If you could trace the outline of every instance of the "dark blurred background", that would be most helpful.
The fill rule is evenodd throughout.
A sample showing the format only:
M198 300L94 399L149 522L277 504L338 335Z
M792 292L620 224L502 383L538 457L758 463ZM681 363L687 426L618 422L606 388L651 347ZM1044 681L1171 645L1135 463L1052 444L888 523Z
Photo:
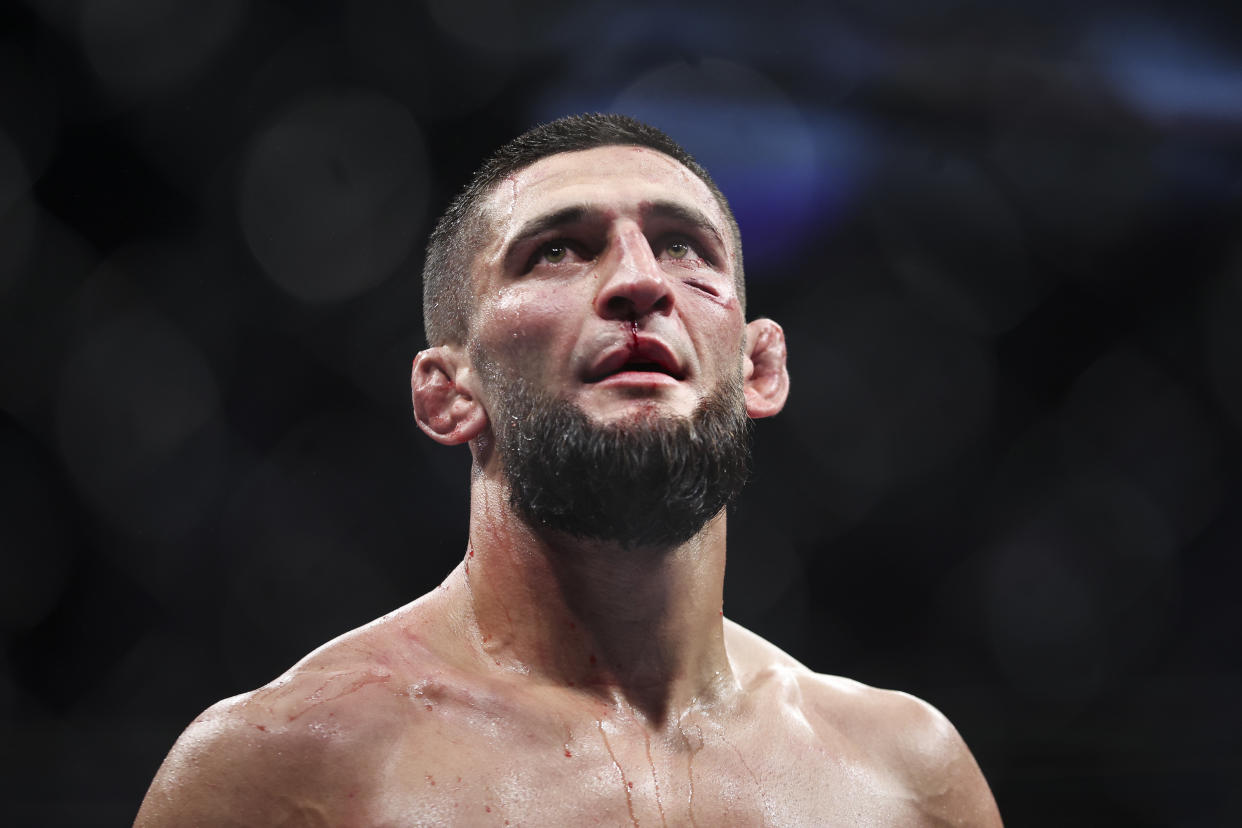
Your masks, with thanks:
M752 312L781 320L788 334L794 392L783 416L758 424L754 481L732 518L726 611L816 669L916 693L945 710L973 747L1010 825L1242 825L1242 609L1237 598L1242 509L1242 5L851 0L755 9L703 2L604 4L438 0L264 3L248 0L24 0L0 10L0 781L6 825L128 825L162 757L186 723L209 703L269 681L313 647L433 588L464 552L468 456L422 438L409 416L408 365L421 344L420 260L428 226L487 151L538 121L583 110L623 111L663 127L705 162L732 201L743 229Z

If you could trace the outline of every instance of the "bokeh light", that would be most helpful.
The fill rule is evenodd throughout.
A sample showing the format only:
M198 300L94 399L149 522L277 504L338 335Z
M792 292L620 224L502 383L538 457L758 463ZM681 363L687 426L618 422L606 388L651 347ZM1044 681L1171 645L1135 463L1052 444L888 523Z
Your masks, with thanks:
M1157 511L1182 543L1192 540L1215 515L1223 496L1222 440L1213 421L1173 378L1133 349L1121 348L1100 358L1076 380L1059 419L1060 454L1069 462L1101 466L1125 477L1149 502L1148 511Z
M1217 33L1206 32L1188 25L1171 25L1164 19L1133 11L1123 14L1101 14L1084 35L1083 50L1100 63L1117 93L1144 115L1155 121L1189 121L1204 126L1223 123L1242 124L1242 62Z
M258 636L274 647L291 638L298 643L285 657L294 661L302 651L409 599L377 563L387 557L419 554L418 540L411 527L402 525L404 491L394 489L378 495L357 486L360 474L391 474L405 459L391 452L391 429L359 417L325 414L295 426L246 477L229 500L223 531L228 554L236 563L227 591L228 614L220 633L231 640ZM269 663L254 658L254 650L226 647L230 667L239 681L254 684L275 678Z
M527 54L545 49L573 30L568 26L575 4L570 0L534 0L520 4L503 0L426 0L427 10L443 31L459 41L482 51L504 54Z
M1080 702L1093 699L1104 686L1110 669L1108 643L1091 586L1072 555L1061 550L1075 548L1074 539L1056 531L1056 525L1048 527L1048 533L1010 539L993 552L984 586L994 655L1016 690L1042 699Z
M461 13L460 4L423 4L394 2L390 0L351 0L345 12L345 30L352 59L375 74L385 89L394 90L426 123L468 116L493 100L513 78L514 66L510 57L485 48L472 48L458 41L446 42L438 33L434 15L440 7L449 8L448 14ZM451 71L451 82L446 82L445 73ZM474 27L466 27L467 37Z
M238 190L238 209L246 240L267 275L286 292L307 302L330 302L355 297L386 279L409 252L425 210L427 170L420 129L407 109L397 102L368 90L342 88L313 92L287 107L251 141Z
M209 4L184 0L83 0L80 12L81 35L85 52L103 84L114 94L125 99L138 98L172 88L194 78L222 50L244 21L248 10L248 0L215 0Z
M108 519L136 535L176 538L191 529L203 515L218 482L218 446L198 446L193 440L202 435L219 408L219 390L212 368L196 345L182 334L173 323L152 310L135 310L120 314L85 333L81 343L68 358L61 376L56 421L59 448L83 496ZM178 462L191 462L192 473Z
M1138 661L1150 659L1166 639L1178 596L1178 574L1173 554L1177 534L1159 510L1128 481L1101 469L1086 468L1064 474L1055 491L1024 504L1025 519L991 549L985 577L985 597L993 654L1018 691L1046 701L1086 704L1105 692Z
M905 298L868 274L837 274L801 297L799 315L789 319L790 329L816 332L791 345L797 404L790 406L788 417L806 454L818 463L826 513L835 514L847 525L863 517L875 503L953 459L986 434L992 415L995 363L987 344L920 314Z
M1125 112L1111 119L1102 114L1117 104L1102 93L1100 80L1089 74L1073 90L1069 99L1036 96L1016 103L1003 129L996 132L981 160L993 171L993 179L1024 217L1026 236L1041 260L1055 265L1056 271L1092 283L1110 285L1126 276L1098 259L1110 245L1121 243L1138 231L1156 185L1152 161L1155 149L1141 125Z
M1047 287L1032 264L1021 222L1007 198L972 158L946 155L926 148L895 150L872 185L871 220L893 273L909 293L912 301L938 314L945 323L982 335L995 335L1013 327L1044 297Z

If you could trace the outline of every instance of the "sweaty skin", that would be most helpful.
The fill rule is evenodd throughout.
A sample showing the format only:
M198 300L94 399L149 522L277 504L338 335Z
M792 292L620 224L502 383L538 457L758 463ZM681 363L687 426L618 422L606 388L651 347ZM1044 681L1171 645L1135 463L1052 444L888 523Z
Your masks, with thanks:
M426 434L445 444L469 444L472 454L469 539L461 564L431 594L321 647L267 687L216 704L192 722L162 765L138 814L137 826L247 825L418 826L424 825L841 826L1001 825L984 777L959 735L940 713L914 697L817 674L722 616L726 515L722 512L686 543L673 548L629 548L534 530L514 514L489 418L501 391L489 376L514 375L573 401L596 421L641 424L654 417L685 416L719 384L740 380L749 416L770 416L782 408L788 390L783 334L771 320L744 321L731 273L735 258L725 218L704 183L675 161L648 148L607 147L546 157L496 187L487 210L492 232L475 253L470 341L429 348L415 360L412 383L416 419ZM638 341L642 358L626 359ZM475 364L484 352L495 364Z

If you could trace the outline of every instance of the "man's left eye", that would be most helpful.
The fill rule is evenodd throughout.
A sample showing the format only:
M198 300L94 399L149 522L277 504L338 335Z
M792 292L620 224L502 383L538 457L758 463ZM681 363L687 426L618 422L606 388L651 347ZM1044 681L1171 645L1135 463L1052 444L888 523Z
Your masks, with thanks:
M694 250L689 243L683 240L674 240L665 246L665 252L671 259L681 260L693 257Z

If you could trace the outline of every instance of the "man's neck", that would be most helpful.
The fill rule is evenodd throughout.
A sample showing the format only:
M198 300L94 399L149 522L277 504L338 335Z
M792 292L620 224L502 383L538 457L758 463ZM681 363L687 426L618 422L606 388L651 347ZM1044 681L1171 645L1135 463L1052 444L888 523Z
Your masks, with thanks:
M451 580L460 591L463 614L473 624L477 644L490 665L529 675L533 679L595 694L640 716L657 728L701 702L715 700L737 688L724 647L721 610L725 556L725 518L722 512L685 545L661 549L626 549L617 544L563 537L534 531L513 514L504 483L481 475L472 482L470 538L466 559Z

